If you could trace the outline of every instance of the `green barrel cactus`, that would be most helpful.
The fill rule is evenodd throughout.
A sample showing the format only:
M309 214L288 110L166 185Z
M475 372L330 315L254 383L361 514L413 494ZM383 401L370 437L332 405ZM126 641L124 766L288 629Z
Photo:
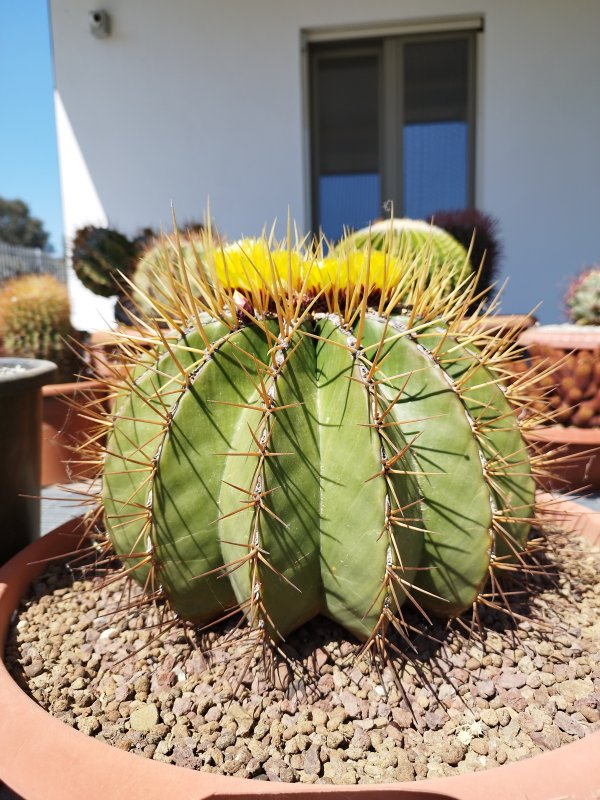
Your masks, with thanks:
M336 254L343 255L345 251L356 249L363 250L369 247L374 250L383 252L405 263L415 261L424 273L431 275L442 268L448 279L448 284L450 288L464 280L473 270L467 249L453 236L445 230L427 222L408 218L391 218L373 223L368 227L355 232L344 238L332 251Z
M179 266L181 249L181 257L189 276L196 271L201 263L202 251L202 241L197 234L179 238L165 236L156 238L146 245L136 262L131 278L132 298L136 308L145 316L157 316L157 304L168 304L173 291L172 283L174 279L181 284L182 276Z
M251 239L223 249L209 239L204 248L205 279L193 292L183 258L169 307L180 310L162 325L149 321L144 329L146 347L154 324L154 347L130 364L130 374L115 403L103 458L102 505L108 535L126 570L155 598L165 598L177 616L204 625L242 611L251 629L275 642L319 613L329 616L365 643L381 645L391 627L405 633L404 609L411 604L425 613L453 617L481 602L493 604L501 574L521 563L534 513L534 480L516 409L520 400L501 384L507 356L502 341L488 339L479 348L474 321L465 319L473 283L447 290L454 267L441 265L434 279L423 281L423 262L401 263L379 253L354 251L348 242L342 255L319 260L319 254Z
M76 335L70 321L70 304L66 285L50 274L28 274L13 278L5 283L0 290L0 339L5 354L51 360L58 365L57 380L72 380L82 366L80 360L67 341Z
M136 253L136 246L124 235L114 229L87 226L77 231L73 242L72 257L72 264L77 276L84 286L97 295L108 297L120 293L122 275L128 275L132 268Z
M565 298L565 303L569 319L574 323L580 325L600 325L600 264L586 269L574 278L567 291Z

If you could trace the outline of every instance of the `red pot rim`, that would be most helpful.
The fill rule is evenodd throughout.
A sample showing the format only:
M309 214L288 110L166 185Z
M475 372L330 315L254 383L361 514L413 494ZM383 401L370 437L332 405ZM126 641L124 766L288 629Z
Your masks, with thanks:
M519 337L519 344L524 347L536 344L569 351L581 349L588 349L595 350L600 348L600 328L595 326L578 326L568 325L563 326L557 325L535 325L523 331Z
M91 392L102 391L106 391L106 384L100 380L91 380L83 379L79 381L56 384L47 384L42 389L42 394L44 398L63 396L69 396Z
M580 445L590 447L600 446L600 428L582 428L574 426L548 425L536 427L527 432L527 439L534 441L545 442L559 444L567 444Z
M485 771L425 781L391 784L345 786L272 783L199 772L151 760L125 752L80 733L47 713L18 687L1 660L0 667L0 777L9 787L29 800L130 800L142 797L146 800L161 800L172 797L193 800L217 796L230 798L272 795L293 800L309 799L324 794L349 800L350 795L360 794L365 800L402 797L411 800L478 800L485 797L501 800L543 800L564 795L574 800L587 800L600 786L600 762L597 757L600 746L600 731L559 749L518 762ZM3 651L12 612L33 579L43 571L47 560L73 550L79 540L78 519L62 526L25 549L0 569L0 647ZM600 521L597 515L573 502L560 502L560 514L571 519L577 532L595 542L600 542ZM557 509L545 512L556 522Z

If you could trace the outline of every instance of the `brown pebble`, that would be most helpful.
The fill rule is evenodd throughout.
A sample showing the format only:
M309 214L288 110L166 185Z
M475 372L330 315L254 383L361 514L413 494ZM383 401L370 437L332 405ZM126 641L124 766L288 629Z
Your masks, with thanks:
M538 673L535 672L528 675L526 681L527 685L535 690L541 686L541 679Z
M322 765L319 756L319 747L313 744L306 752L304 755L304 770L308 775L321 775Z
M122 750L128 751L132 748L132 744L128 739L124 738L117 738L114 742L114 746Z
M488 742L484 739L475 738L471 741L470 746L471 750L479 755L487 756L489 751Z
M413 715L409 711L397 708L392 708L392 718L397 725L401 728L408 728L412 726L413 720Z
M130 713L130 723L132 730L143 732L151 730L158 722L159 714L156 705L151 703L147 704L143 704Z
M585 705L581 705L578 707L580 712L585 718L587 722L592 723L597 723L600 719L600 712L595 708Z
M96 717L92 716L86 717L80 717L77 724L78 729L87 735L92 736L101 730L101 723Z
M503 727L507 726L511 720L511 716L508 708L500 708L497 712L498 724Z
M582 723L578 721L568 714L563 711L557 711L554 720L559 729L568 734L583 737L587 732L587 727Z
M466 751L464 745L457 741L444 743L439 747L438 751L443 761L450 766L456 766L464 757Z
M489 680L481 680L476 682L476 688L479 695L486 699L490 699L494 697L496 693L496 687L493 681Z
M30 678L36 677L42 673L44 669L44 662L40 659L36 659L30 664L24 667L23 670L26 676Z
M526 683L526 676L518 671L507 671L502 675L501 675L498 681L498 685L502 688L509 690L510 689L521 689Z
M283 761L282 759L273 757L269 759L264 765L264 770L269 780L282 782L291 782L293 779L293 772L290 766Z

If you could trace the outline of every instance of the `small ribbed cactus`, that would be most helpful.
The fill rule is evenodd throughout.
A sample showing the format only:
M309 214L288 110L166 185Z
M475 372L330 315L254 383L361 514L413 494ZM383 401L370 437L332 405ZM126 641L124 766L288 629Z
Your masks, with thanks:
M193 270L200 262L202 251L201 239L197 235L178 239L165 236L151 240L138 258L131 278L132 296L135 306L143 315L152 316L156 314L155 301L166 303L173 292L169 284L169 276L173 273L180 282L182 277L179 267L181 250L181 256L188 271Z
M451 289L473 271L467 250L460 242L445 230L422 220L415 220L408 218L393 218L389 220L381 220L344 238L333 251L343 256L345 250L358 248L362 250L369 246L374 250L386 253L404 263L413 261L423 272L432 275L442 267L447 278L447 284Z
M130 354L130 377L117 393L103 460L102 511L112 545L130 572L154 599L163 597L178 616L203 625L242 611L251 629L274 642L318 614L326 614L368 645L384 646L390 626L405 636L404 608L410 604L428 614L453 617L481 603L492 605L503 596L496 591L503 571L520 568L534 514L534 480L518 417L519 393L501 384L510 356L501 340L480 337L476 320L465 317L472 295L472 277L457 283L454 262L430 275L421 258L403 260L345 242L338 255L249 239L223 249L208 232L200 265L189 267L181 257L178 269L163 278L168 300L156 302L153 317L124 348Z
M77 231L73 242L72 263L77 276L84 286L97 295L108 297L120 293L123 275L128 275L132 269L137 247L124 235L113 229L87 226Z
M73 378L72 362L77 359L64 340L74 334L70 321L70 308L67 287L53 276L46 274L29 274L10 279L0 290L0 335L2 339L4 352L11 355L51 360L58 364L61 372L70 371L69 379Z
M600 265L595 265L581 272L571 283L565 296L565 303L570 321L579 325L600 325Z

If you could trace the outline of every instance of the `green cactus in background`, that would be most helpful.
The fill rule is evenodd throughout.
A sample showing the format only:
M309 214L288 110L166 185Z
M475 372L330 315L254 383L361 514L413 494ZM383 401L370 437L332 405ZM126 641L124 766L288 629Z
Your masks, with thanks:
M393 218L376 222L367 227L355 232L346 237L334 248L333 252L342 255L346 249L363 249L369 245L372 249L386 253L405 262L415 261L424 273L432 274L443 267L448 280L448 287L452 288L472 272L467 250L448 232L425 221L406 218Z
M465 247L469 249L470 262L478 272L478 277L475 295L489 291L496 281L502 256L503 249L500 237L500 224L498 219L474 208L441 210L434 213L432 217L438 227L449 233L454 239Z
M73 336L74 332L70 322L70 308L67 287L53 276L45 274L29 274L14 278L6 282L0 291L0 334L5 354L9 355L51 360L59 365L59 378L73 379L73 374L77 369L78 359L65 340Z
M83 285L97 295L108 297L120 293L122 280L121 274L128 275L132 269L136 253L136 246L124 235L113 229L87 226L77 231L73 242L72 257L73 268Z
M391 627L405 634L404 609L410 604L428 613L452 618L480 603L494 604L502 572L521 564L535 510L532 471L517 412L521 401L517 388L505 389L501 377L511 356L502 340L478 338L477 320L464 317L473 295L472 278L456 284L456 261L441 265L424 280L429 261L416 254L408 263L345 241L337 254L322 259L317 252L250 239L224 249L211 241L210 232L203 245L203 269L190 274L181 256L177 274L167 277L169 319L144 323L144 356L131 356L137 341L125 343L131 361L129 377L115 405L103 460L102 511L112 546L138 582L155 598L164 597L178 616L205 625L240 610L255 633L275 641L322 612L372 647L383 647Z
M600 265L596 265L584 270L574 278L567 291L565 301L568 316L571 322L580 325L600 325Z
M198 268L202 254L202 241L200 237L189 234L184 238L162 236L150 241L137 260L131 277L132 291L132 298L135 306L143 315L151 317L157 315L156 303L168 303L173 290L169 282L172 275L181 283L182 278L179 249L188 274Z

